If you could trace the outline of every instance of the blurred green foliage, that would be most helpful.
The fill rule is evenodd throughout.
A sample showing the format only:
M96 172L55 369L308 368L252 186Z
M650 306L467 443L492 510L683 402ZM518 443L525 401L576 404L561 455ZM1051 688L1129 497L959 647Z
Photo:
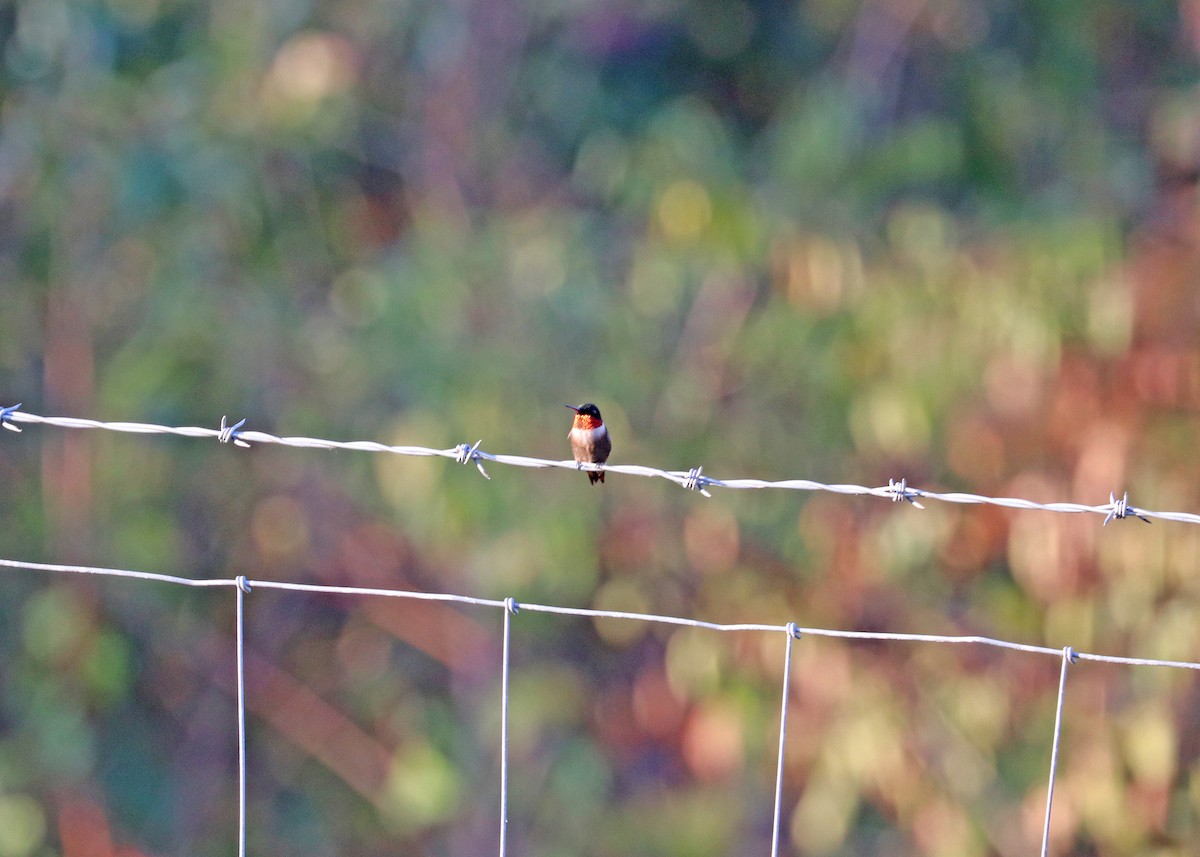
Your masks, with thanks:
M1126 489L1139 507L1194 510L1200 373L1197 56L1200 9L1193 0L883 0L572 2L7 0L0 9L0 399L42 413L215 426L223 413L277 433L448 447L482 437L486 450L566 458L567 402L597 401L616 439L613 460L739 476L914 485L1094 504ZM708 500L650 480L615 477L596 490L568 473L492 468L490 481L440 460L213 446L158 437L104 436L34 427L0 439L0 555L215 576L403 587L744 621L985 635L1149 657L1200 659L1196 528L961 507L917 509L822 494L725 492ZM230 852L235 838L232 605L217 593L6 572L0 592L0 856ZM249 601L250 852L464 854L495 847L499 629L495 613L255 592ZM514 853L697 856L767 851L782 641L522 614L513 621L511 834ZM1040 833L1058 664L1028 656L804 639L796 646L785 782L785 843L790 854L1031 854ZM1192 676L1080 664L1071 671L1053 841L1054 854L1186 854L1199 829L1200 769Z

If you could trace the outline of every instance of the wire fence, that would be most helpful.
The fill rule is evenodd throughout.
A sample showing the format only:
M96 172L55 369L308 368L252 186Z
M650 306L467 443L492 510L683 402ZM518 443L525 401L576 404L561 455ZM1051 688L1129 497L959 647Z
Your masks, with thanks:
M1069 646L1059 649L973 635L967 636L851 631L801 626L793 622L783 624L751 623L723 624L677 616L518 602L515 598L489 599L452 594L395 589L309 584L245 578L196 579L135 570L48 564L0 559L0 567L33 571L94 575L159 582L192 587L225 587L234 589L236 616L237 735L238 749L238 854L246 857L246 703L244 631L247 596L259 589L446 602L503 610L500 707L500 758L499 857L506 857L508 842L510 652L513 618L526 611L596 619L616 619L681 626L727 633L773 633L785 637L785 651L774 789L771 857L779 857L782 825L784 768L789 714L792 655L795 642L806 637L827 637L853 640L986 646L1057 658L1062 662L1050 746L1049 775L1040 856L1045 857L1049 852L1053 800L1063 722L1063 709L1069 665L1086 661L1142 667L1158 667L1200 670L1200 663L1125 657L1078 651Z
M785 751L788 727L792 654L795 643L807 637L828 637L848 640L992 647L1060 659L1061 667L1050 752L1047 794L1040 854L1045 857L1049 851L1052 810L1069 666L1084 660L1129 666L1200 670L1200 663L1118 656L1047 647L987 637L839 630L788 624L745 623L725 624L678 616L518 602L515 598L491 599L444 593L234 578L198 579L135 570L47 564L0 559L0 567L31 571L107 576L195 587L231 587L235 592L239 819L238 836L239 857L246 855L246 702L244 636L246 597L258 589L446 602L503 611L503 640L501 656L499 856L506 857L508 845L510 645L514 618L526 611L596 619L615 619L682 626L722 633L772 633L784 636L785 652L774 790L771 857L780 854ZM244 421L229 426L223 417L219 428L174 427L132 422L107 422L65 417L44 417L20 411L19 405L0 409L0 426L19 433L19 423L143 434L166 434L194 438L212 438L237 445L274 444L303 448L340 449L419 456L437 456L475 465L486 478L484 462L526 467L594 470L662 478L707 495L709 487L740 489L770 488L877 496L921 506L920 500L992 505L1066 513L1104 514L1104 523L1130 516L1200 524L1199 515L1179 512L1156 512L1130 506L1126 497L1111 496L1108 504L1047 503L962 493L940 493L910 488L903 479L878 488L854 485L832 485L806 480L765 481L750 479L717 479L703 475L700 467L684 472L632 465L590 465L484 452L479 442L446 449L389 445L366 441L343 442L303 437L283 437L241 429Z
M422 457L441 457L476 466L481 475L490 479L484 462L529 468L556 468L611 473L665 479L709 498L709 488L742 489L773 489L827 492L844 495L866 495L910 503L923 509L922 500L1077 514L1088 513L1104 516L1104 523L1133 516L1148 523L1155 519L1200 525L1200 514L1169 511L1153 511L1129 505L1127 492L1119 498L1112 491L1107 503L1092 505L1073 502L1044 503L1020 498L994 497L964 492L939 492L910 487L905 479L890 479L888 485L874 487L852 484L830 484L806 479L766 480L747 478L716 478L704 474L701 466L686 470L669 470L634 464L592 464L508 454L492 454L481 449L482 440L445 449L408 445L390 445L373 441L343 441L306 437L283 437L243 428L245 419L231 425L222 417L219 427L172 426L135 422L111 422L71 417L50 417L24 412L20 404L0 408L0 425L11 431L21 432L19 424L40 424L73 429L93 429L132 434L162 434L193 438L212 438L246 448L254 444L271 444L298 448L360 451Z

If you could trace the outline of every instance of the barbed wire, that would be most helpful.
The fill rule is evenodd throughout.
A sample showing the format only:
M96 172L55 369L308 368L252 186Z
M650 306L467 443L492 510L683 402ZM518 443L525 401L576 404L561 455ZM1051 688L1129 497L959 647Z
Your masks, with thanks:
M1200 671L1200 663L1108 655L1040 646L975 635L946 635L846 630L759 623L719 623L685 617L519 602L511 597L502 600L408 590L253 580L241 576L231 579L198 579L134 570L37 563L0 559L0 566L26 570L99 575L196 587L233 587L236 594L236 644L238 743L239 857L246 857L246 730L244 628L245 597L258 588L315 593L386 597L445 602L504 610L501 673L500 806L499 855L506 857L508 834L508 804L509 660L512 620L520 611L665 624L722 632L783 632L786 640L770 857L778 857L782 822L782 795L793 644L805 636L884 642L987 646L1061 659L1041 854L1047 857L1068 665L1084 660L1131 666L1176 668ZM523 467L598 471L665 479L710 498L710 488L822 491L838 494L875 496L924 508L922 500L1068 513L1103 514L1103 524L1130 517L1198 524L1200 514L1153 511L1129 505L1127 493L1118 498L1112 491L1107 504L1094 505L1066 502L1043 503L1019 498L994 497L962 492L937 492L909 487L903 478L879 487L823 483L811 480L720 479L704 475L701 466L680 472L639 465L599 465L487 452L481 449L482 440L445 449L361 441L339 441L307 437L287 437L243 429L246 419L230 425L223 416L217 428L40 416L20 410L21 404L0 408L0 427L20 433L20 423L137 434L163 434L194 438L212 438L246 448L254 444L448 458L463 464L474 464L484 477L490 479L484 462Z
M440 457L475 466L484 477L489 479L484 462L529 468L555 468L621 474L664 479L710 498L709 488L744 489L778 489L880 497L924 509L923 500L1075 514L1088 513L1104 516L1103 525L1132 516L1148 523L1153 519L1200 525L1200 514L1170 511L1153 511L1129 505L1127 491L1119 498L1111 491L1108 503L1094 505L1072 502L1040 502L1019 498L989 496L965 492L940 492L910 487L905 478L890 479L887 486L872 487L854 484L833 484L804 479L766 480L750 478L716 478L704 474L701 466L686 470L669 470L634 464L592 464L508 454L492 454L480 448L482 440L445 449L408 445L391 445L373 441L341 441L299 436L281 436L242 428L246 419L230 425L223 416L218 428L172 426L135 422L113 422L71 417L49 417L24 412L20 404L0 408L0 426L19 433L18 423L39 424L75 429L94 429L131 434L164 434L192 438L210 438L244 447L259 443L309 449L346 450L423 457Z
M311 593L386 597L455 603L503 610L501 667L500 806L499 857L507 857L509 770L509 701L511 630L514 617L526 611L596 619L615 619L681 626L726 633L764 632L785 634L786 646L782 681L778 753L775 773L771 857L779 857L782 818L783 772L790 704L790 678L794 643L807 637L823 637L862 641L986 646L1061 659L1050 760L1041 857L1047 857L1056 774L1063 723L1063 709L1069 665L1083 660L1131 666L1176 668L1200 671L1200 663L1119 656L1077 651L1069 646L1060 649L975 635L949 635L843 630L802 626L795 623L720 623L678 616L518 602L515 598L494 599L410 590L299 583L286 581L250 579L246 577L199 579L142 571L0 559L0 567L36 571L106 576L195 587L229 587L235 589L236 637L239 827L239 857L245 857L246 825L246 709L244 622L246 596L257 590L282 590Z

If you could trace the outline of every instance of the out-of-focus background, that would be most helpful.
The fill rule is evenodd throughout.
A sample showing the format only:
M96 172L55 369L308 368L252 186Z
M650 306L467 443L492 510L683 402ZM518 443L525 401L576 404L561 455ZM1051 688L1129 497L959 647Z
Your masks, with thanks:
M1113 490L1146 509L1197 511L1200 389L1198 3L1193 0L523 0L210 0L9 0L0 4L0 398L36 413L215 427L223 414L273 433L448 447L482 438L487 451L567 458L568 402L598 402L616 439L612 461L733 476L915 486L1101 504ZM392 587L675 614L716 621L796 622L830 628L973 634L1140 657L1200 659L1200 527L972 507L903 505L823 494L717 491L711 500L659 480L491 467L491 482L450 461L30 428L0 436L0 556L174 573ZM231 854L236 834L232 592L4 571L0 587L0 857ZM484 854L497 843L500 614L494 610L258 591L248 596L249 852L265 855ZM783 640L523 614L513 620L510 854L693 857L768 853ZM934 646L805 640L796 644L784 788L783 850L794 854L1007 856L1034 853L1041 830L1059 664L1053 658ZM1052 845L1055 855L1186 854L1200 833L1200 698L1191 672L1079 665L1069 679Z

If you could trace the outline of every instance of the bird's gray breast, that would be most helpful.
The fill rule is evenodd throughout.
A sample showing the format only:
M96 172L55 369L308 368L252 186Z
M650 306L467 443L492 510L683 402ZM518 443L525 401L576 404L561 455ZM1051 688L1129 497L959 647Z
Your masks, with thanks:
M606 427L602 425L593 429L572 429L569 434L569 439L575 449L590 456L596 452L607 453L611 448L611 442Z

